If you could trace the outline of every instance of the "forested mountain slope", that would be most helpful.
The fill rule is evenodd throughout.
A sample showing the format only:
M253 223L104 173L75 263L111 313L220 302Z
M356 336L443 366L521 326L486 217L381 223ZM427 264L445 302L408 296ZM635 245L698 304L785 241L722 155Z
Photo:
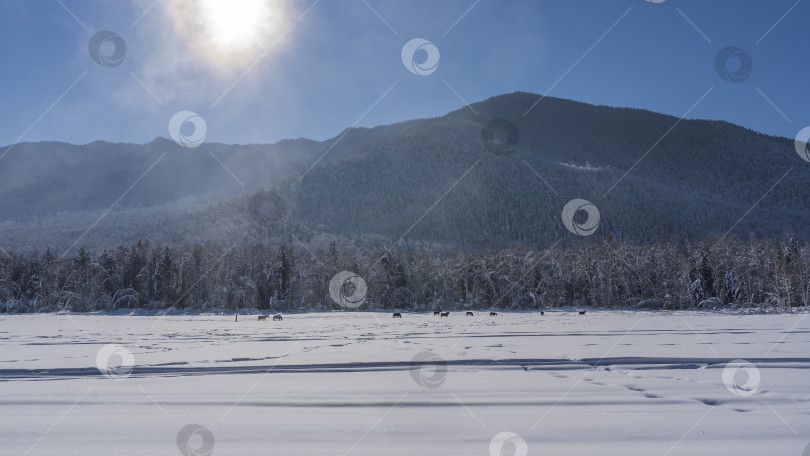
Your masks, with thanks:
M143 146L100 143L77 146L54 143L19 144L0 162L0 245L26 249L70 246L165 150L170 152L80 242L90 248L108 247L138 239L173 245L205 240L225 244L241 238L250 241L339 239L385 246L401 238L437 246L478 248L518 243L536 246L579 239L567 231L560 218L564 204L575 198L587 199L599 209L601 223L591 236L640 241L725 234L764 194L765 198L735 226L732 235L773 237L792 227L799 238L808 239L810 166L796 155L792 140L764 135L721 121L684 120L643 110L597 106L548 97L531 109L539 95L517 92L488 99L437 118L417 120L371 129L351 129L328 141L292 140L269 145L230 146L206 143L196 149L184 149L163 138ZM284 218L271 226L258 226L247 211L250 199L259 189L273 190L285 201ZM502 132L494 134L495 147L482 132L492 119L503 119L514 127L511 139ZM214 154L245 184L244 188L210 154Z
M368 146L343 159L314 169L287 195L295 219L343 233L371 232L397 239L448 189L453 188L410 233L409 238L476 247L516 242L532 244L553 242L571 235L560 221L562 208L570 199L581 198L592 202L600 210L601 224L594 234L637 240L685 236L696 237L724 233L788 171L792 170L735 229L735 234L781 235L789 225L806 238L810 190L804 185L810 169L796 154L791 140L766 136L724 122L684 120L665 136L677 118L639 110L602 107L546 97L523 118L523 114L538 99L536 95L518 93L493 98L419 125ZM512 154L495 153L482 141L481 128L492 118L504 118L518 128L519 140ZM657 146L622 180L624 173L657 142Z

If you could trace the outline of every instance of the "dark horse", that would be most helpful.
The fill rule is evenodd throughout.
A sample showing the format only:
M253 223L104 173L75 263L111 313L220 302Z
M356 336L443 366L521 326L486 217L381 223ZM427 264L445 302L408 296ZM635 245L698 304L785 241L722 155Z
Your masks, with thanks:
M579 311L579 315L585 315L586 313L586 311Z
M440 317L449 317L449 312L441 312L440 315Z
M273 321L283 321L283 319L282 315L278 314L277 314L272 317Z
M495 312L490 312L490 316L496 316L499 315Z
M433 314L434 316L439 315L440 315L441 311L437 311L439 310L433 312Z
M474 316L473 312L467 311L466 314L466 316Z
M398 313L393 313L393 318L400 318L402 317L401 313L396 312Z

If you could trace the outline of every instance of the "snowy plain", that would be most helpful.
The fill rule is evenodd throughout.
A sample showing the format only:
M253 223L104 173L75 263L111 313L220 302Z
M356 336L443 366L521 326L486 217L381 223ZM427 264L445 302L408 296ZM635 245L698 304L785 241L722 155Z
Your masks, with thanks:
M185 316L3 315L0 321L0 455L181 454L440 455L801 455L810 442L810 319L802 315L723 315L694 312L589 311L586 315L563 311L522 313L453 313L448 317L406 313L395 319L388 313L361 312L289 314L281 321L257 321L256 316L212 315Z

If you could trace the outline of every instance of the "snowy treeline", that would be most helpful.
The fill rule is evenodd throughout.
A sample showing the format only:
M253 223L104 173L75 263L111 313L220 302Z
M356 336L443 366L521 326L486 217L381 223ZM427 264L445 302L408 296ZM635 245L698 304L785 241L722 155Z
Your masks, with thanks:
M120 308L222 310L245 308L271 309L279 311L340 309L329 297L329 281L338 271L351 270L364 278L369 289L362 309L385 308L421 310L463 308L498 308L529 309L560 306L613 306L673 309L738 305L767 305L781 308L810 305L810 243L800 243L791 232L782 240L718 240L645 243L616 242L610 238L543 250L522 247L441 253L424 250L385 252L381 250L343 249L333 242L328 249L313 252L292 246L243 245L227 250L214 244L196 244L180 248L158 247L144 240L95 254L83 249L60 261L52 252L8 255L0 260L0 311L6 312L73 311L106 311Z

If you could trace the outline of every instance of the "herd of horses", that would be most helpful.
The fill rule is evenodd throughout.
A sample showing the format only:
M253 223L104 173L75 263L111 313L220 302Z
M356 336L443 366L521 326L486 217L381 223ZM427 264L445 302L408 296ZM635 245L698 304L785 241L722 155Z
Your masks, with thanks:
M445 312L440 310L436 310L432 312L434 316L445 317L449 317L450 313L449 311ZM272 316L272 321L283 321L283 318L281 314L277 314ZM271 316L267 315L258 315L258 321L263 321L267 320ZM393 318L402 318L402 314L399 312L393 312ZM466 311L465 316L474 316L474 312L470 311ZM497 312L492 311L489 314L490 317L497 316ZM578 315L585 315L586 311L578 311ZM544 316L544 311L541 311L539 315Z
M441 317L449 317L450 312L445 312L438 310L433 312L434 317L435 316L437 315ZM466 311L465 316L474 316L474 313L470 311ZM489 316L496 316L499 315L495 312L490 312ZM394 316L397 317L397 316L401 317L402 316L395 312Z
M450 312L445 312L440 310L436 310L432 312L434 316L449 317ZM474 316L474 313L471 311L466 311L464 316ZM399 313L394 313L393 316L395 318L400 318L403 316ZM490 317L497 316L497 312L491 311L489 314ZM578 311L578 315L585 315L586 311ZM544 311L541 311L540 314L542 316L544 315Z

